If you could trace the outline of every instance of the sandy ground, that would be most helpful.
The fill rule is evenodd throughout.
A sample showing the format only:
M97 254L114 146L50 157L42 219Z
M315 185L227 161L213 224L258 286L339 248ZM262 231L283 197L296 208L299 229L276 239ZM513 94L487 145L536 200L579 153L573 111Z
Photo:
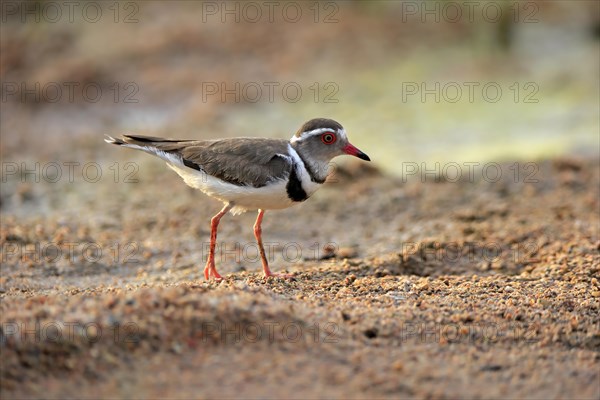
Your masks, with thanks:
M3 185L2 202L0 304L1 398L195 397L208 398L596 398L600 397L599 175L598 160L559 159L537 163L533 180L514 175L513 164L503 164L503 177L494 183L479 176L457 182L432 177L406 180L386 176L362 164L346 164L335 172L336 179L301 206L266 214L262 229L274 270L293 273L293 280L263 279L252 235L253 212L221 220L217 269L228 277L222 282L207 282L201 277L208 237L208 221L221 205L188 188L156 160L141 165L137 183L107 180L96 183L80 182L77 191L68 184L34 184L16 180ZM54 209L44 216L27 210Z

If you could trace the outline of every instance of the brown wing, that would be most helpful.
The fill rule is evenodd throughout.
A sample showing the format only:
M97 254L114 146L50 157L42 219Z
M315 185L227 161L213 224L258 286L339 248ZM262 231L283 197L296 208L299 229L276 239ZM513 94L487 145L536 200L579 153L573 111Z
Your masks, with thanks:
M288 142L284 140L251 138L237 138L203 142L187 145L180 150L183 159L195 164L208 174L233 184L257 187L262 187L275 180L287 178L292 167L292 161L288 156Z
M287 157L289 142L285 140L261 138L242 138L211 140L203 141L166 139L134 135L124 135L123 139L115 139L124 143L111 142L117 144L132 144L150 150L154 149L167 153L174 154L181 157L183 164L188 167L201 170L211 175L230 183L242 186L262 187L275 180L288 178L292 166L291 158Z

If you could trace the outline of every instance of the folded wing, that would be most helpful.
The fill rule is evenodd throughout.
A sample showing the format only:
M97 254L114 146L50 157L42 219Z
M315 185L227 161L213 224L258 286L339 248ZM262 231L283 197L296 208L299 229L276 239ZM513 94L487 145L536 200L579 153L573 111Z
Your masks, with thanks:
M229 183L241 186L263 187L274 181L287 178L292 168L292 160L288 153L289 142L284 140L260 138L242 138L211 140L203 141L166 139L136 135L123 135L122 138L107 137L107 142L144 151L157 156L172 164L203 171L208 174Z

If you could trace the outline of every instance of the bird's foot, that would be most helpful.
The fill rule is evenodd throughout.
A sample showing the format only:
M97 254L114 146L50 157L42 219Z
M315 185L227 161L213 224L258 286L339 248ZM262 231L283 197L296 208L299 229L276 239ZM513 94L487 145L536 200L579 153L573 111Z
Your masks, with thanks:
M216 281L220 281L224 279L216 270L215 266L213 265L207 264L204 270L204 276L206 280L211 280L213 277Z
M276 273L274 273L270 271L266 271L265 273L264 271L264 277L265 279L274 278L279 278L290 279L294 277L292 274Z

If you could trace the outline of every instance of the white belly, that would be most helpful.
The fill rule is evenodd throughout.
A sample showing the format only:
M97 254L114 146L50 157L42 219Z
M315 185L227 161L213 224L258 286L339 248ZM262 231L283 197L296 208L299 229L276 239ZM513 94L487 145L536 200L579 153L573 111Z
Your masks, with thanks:
M230 202L234 203L234 207L231 212L235 215L249 210L264 209L282 209L287 208L297 203L291 200L288 196L286 188L287 180L279 180L259 188L231 184L209 175L204 172L174 165L168 164L173 170L179 174L188 185L199 190L208 195L226 203ZM309 197L311 195L321 186L311 181L309 185L302 182L303 188Z

